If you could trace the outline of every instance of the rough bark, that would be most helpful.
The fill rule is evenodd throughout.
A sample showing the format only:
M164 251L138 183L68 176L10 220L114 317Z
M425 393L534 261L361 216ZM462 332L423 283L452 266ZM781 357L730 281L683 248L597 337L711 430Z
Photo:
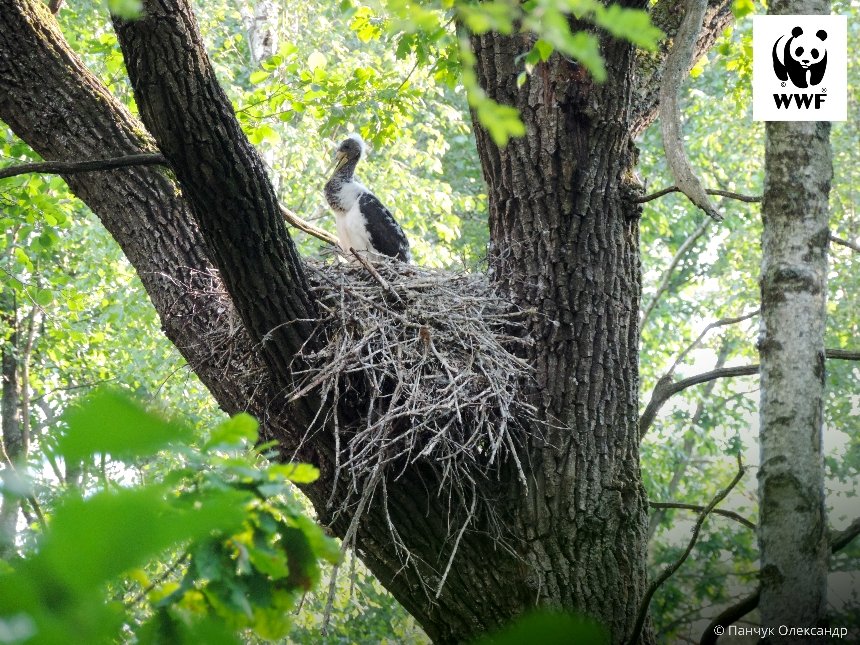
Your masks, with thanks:
M537 399L547 417L566 427L549 431L545 445L536 441L530 451L529 492L518 501L518 518L530 546L524 556L535 573L526 583L539 602L574 608L600 620L618 641L628 635L646 584L647 499L641 481L638 458L638 312L640 293L638 217L633 187L624 183L634 167L631 118L633 47L604 36L601 48L608 72L606 84L597 85L582 67L556 54L532 73L522 92L517 89L515 59L531 47L529 39L488 34L472 40L481 84L493 99L519 108L528 132L500 150L477 122L476 135L490 201L491 273L519 304L540 311L530 323L537 342L531 357L537 368Z
M826 583L829 552L825 519L822 438L825 355L824 341L829 209L828 202L832 173L829 123L771 122L766 124L765 183L763 206L760 355L761 359L760 447L759 492L760 516L759 528L761 601L759 605L764 626L815 626L822 621L826 608ZM770 14L830 14L829 1L772 2ZM776 637L774 642L802 642L804 638Z
M357 533L358 552L371 569L437 642L463 641L540 603L586 613L607 624L616 643L626 638L644 589L647 505L638 468L637 325L640 285L636 192L630 180L635 155L631 137L656 108L656 92L638 105L634 48L603 35L609 80L596 86L581 68L556 56L538 68L522 93L517 91L514 59L529 46L524 40L488 35L474 41L482 83L493 98L522 108L529 135L501 151L479 130L477 136L490 193L494 275L515 299L542 312L532 322L540 389L535 398L554 427L545 444L535 439L520 459L529 468L529 491L521 491L515 477L486 485L509 529L503 549L480 522L462 536L456 561L438 598L432 594L451 553L452 532L466 509L450 508L436 493L437 472L412 469L396 481L385 480L386 508L372 503ZM276 397L290 377L289 364L313 314L300 267L261 164L236 124L227 98L218 87L187 3L149 0L144 18L118 28L141 114L183 186L184 202L169 174L155 168L133 168L67 176L69 185L100 217L137 269L170 337L227 412L248 408L291 455L317 402L305 399L290 411ZM154 150L149 134L103 88L67 47L47 10L36 0L0 0L0 117L47 160L102 158ZM351 520L345 513L333 519L326 501L330 492L332 436L322 429L301 457L321 465L321 482L307 490L322 520L343 536ZM392 544L389 520L412 555L406 568ZM362 422L356 410L340 410L345 424ZM662 53L649 58L649 74L658 74ZM225 297L214 277L216 265L230 297ZM729 1L711 4L715 15L723 15ZM710 32L700 42L714 42Z

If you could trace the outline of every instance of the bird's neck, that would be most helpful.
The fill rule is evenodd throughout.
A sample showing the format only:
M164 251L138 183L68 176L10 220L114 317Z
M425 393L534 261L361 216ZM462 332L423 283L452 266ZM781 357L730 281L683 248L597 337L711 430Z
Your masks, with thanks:
M354 180L354 174L359 158L347 161L331 178L341 183L347 183Z
M336 213L342 213L350 209L357 194L356 190L350 190L346 189L347 186L355 183L354 173L358 159L348 162L341 168L331 176L325 187L325 196L330 206L334 209Z

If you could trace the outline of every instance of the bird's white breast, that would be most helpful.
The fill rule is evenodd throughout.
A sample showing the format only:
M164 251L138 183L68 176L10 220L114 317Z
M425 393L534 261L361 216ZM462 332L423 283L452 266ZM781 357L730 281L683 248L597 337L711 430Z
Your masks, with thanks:
M348 253L351 247L357 251L366 251L373 250L371 246L367 229L367 222L360 210L358 201L356 198L351 206L344 214L336 213L336 225L339 242L343 250Z

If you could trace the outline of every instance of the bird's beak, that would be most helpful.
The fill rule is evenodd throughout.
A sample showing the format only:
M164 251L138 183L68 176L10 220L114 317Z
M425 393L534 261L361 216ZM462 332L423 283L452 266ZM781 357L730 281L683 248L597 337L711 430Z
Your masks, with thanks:
M347 160L347 155L343 152L338 152L335 158L335 165L334 172L337 172L342 166L346 164Z

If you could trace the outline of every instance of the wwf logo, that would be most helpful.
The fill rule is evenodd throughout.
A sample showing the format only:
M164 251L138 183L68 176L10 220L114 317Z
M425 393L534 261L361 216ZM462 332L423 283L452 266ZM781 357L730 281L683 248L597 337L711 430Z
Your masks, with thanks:
M827 65L827 50L825 42L827 38L827 31L819 30L813 35L806 35L802 28L798 26L792 29L790 37L782 35L774 43L772 54L774 72L781 81L786 81L790 79L793 85L798 88L816 87L823 79Z

